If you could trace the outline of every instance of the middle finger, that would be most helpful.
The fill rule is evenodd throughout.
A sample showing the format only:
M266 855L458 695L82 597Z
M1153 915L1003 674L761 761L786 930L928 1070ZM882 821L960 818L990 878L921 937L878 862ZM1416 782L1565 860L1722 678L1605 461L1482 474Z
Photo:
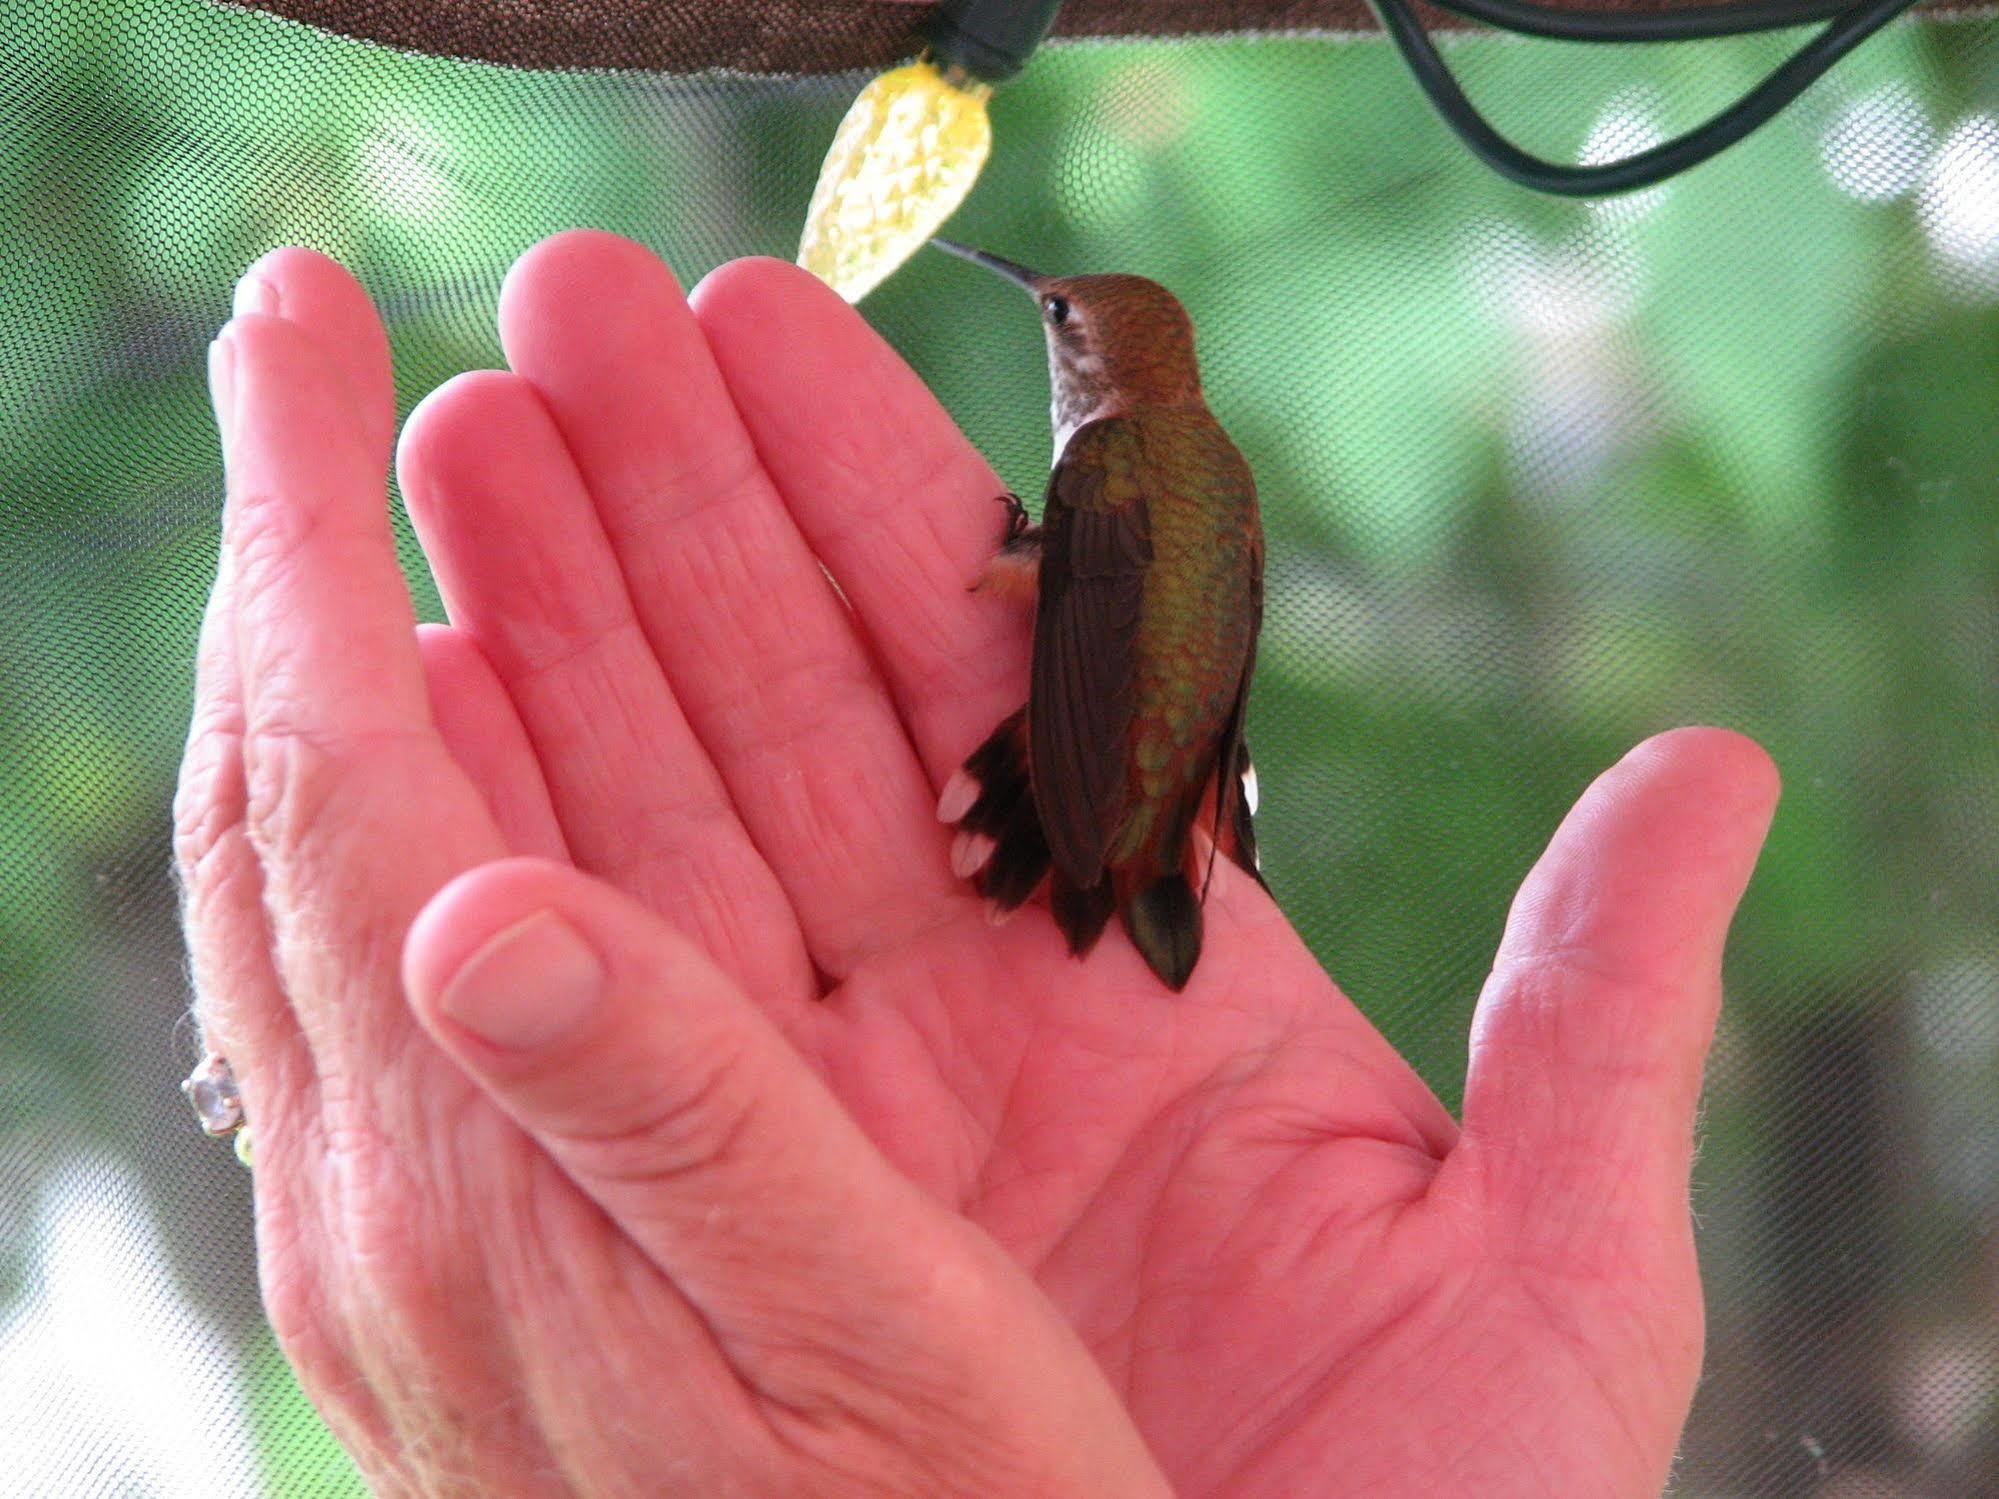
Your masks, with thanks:
M536 390L514 373L485 371L458 376L427 398L407 423L397 459L405 496L454 625L468 632L491 660L534 746L569 850L581 867L601 875L654 909L697 942L748 992L780 1008L815 998L818 985L786 895L743 827L639 629L617 563L579 476Z
M953 891L930 786L848 612L795 529L729 399L700 329L670 272L646 250L612 235L576 231L542 243L515 266L502 297L501 332L511 365L540 390L589 489L621 568L638 621L752 836L789 893L815 962L837 980L867 956L935 922Z

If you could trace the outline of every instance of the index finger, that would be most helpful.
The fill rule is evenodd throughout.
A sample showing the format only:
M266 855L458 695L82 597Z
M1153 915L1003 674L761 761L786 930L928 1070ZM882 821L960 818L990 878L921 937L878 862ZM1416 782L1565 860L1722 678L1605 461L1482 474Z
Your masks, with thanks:
M1003 538L1002 484L919 377L858 313L810 273L780 261L753 259L725 264L702 282L690 300L735 405L798 528L833 576L875 643L899 711L934 783L940 785L964 755L1025 699L1030 613L1014 604L969 593Z
M383 450L362 411L377 390L356 392L316 337L287 318L252 313L233 318L218 341L215 371L228 439L224 541L234 586L234 636L241 674L248 827L263 868L282 975L315 1052L362 1037L373 1061L408 1034L411 1023L394 987L400 936L428 896L461 869L505 851L481 799L453 762L432 721L410 603L388 520ZM357 996L356 981L389 985L389 995Z

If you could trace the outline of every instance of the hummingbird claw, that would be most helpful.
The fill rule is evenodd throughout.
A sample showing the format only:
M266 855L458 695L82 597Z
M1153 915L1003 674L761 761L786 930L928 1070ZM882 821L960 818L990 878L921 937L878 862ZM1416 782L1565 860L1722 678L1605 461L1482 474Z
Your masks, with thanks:
M987 900L985 908L986 919L989 925L996 928L1005 926L1018 913L1019 907L1001 907L996 901Z
M995 497L999 503L1007 507L1007 531L1003 541L1011 542L1029 528L1031 522L1027 509L1018 495L1009 491Z

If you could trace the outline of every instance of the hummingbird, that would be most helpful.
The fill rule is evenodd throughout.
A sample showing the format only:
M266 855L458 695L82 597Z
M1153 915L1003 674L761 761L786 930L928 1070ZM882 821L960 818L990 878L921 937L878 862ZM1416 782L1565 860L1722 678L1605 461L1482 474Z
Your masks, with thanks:
M1251 819L1256 794L1243 723L1262 615L1263 539L1252 472L1203 399L1190 316L1166 287L1136 275L1046 276L977 249L933 238L936 247L1001 275L1035 298L1049 349L1053 459L1040 526L1010 494L1006 534L978 587L1035 601L1029 700L995 728L945 785L936 811L956 828L951 867L974 884L1002 920L1049 878L1051 911L1074 956L1088 954L1115 912L1152 971L1175 992L1184 988L1202 952L1202 906L1217 851L1261 883Z

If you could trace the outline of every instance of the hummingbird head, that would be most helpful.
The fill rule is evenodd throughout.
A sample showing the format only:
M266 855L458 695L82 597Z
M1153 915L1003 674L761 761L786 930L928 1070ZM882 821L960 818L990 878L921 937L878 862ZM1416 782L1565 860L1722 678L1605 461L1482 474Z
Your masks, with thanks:
M1049 350L1053 423L1058 458L1070 434L1083 423L1142 405L1200 405L1202 398L1191 320L1177 299L1160 284L1135 275L1111 274L1047 277L993 255L941 239L931 240L939 248L983 266L1029 291L1038 304Z

